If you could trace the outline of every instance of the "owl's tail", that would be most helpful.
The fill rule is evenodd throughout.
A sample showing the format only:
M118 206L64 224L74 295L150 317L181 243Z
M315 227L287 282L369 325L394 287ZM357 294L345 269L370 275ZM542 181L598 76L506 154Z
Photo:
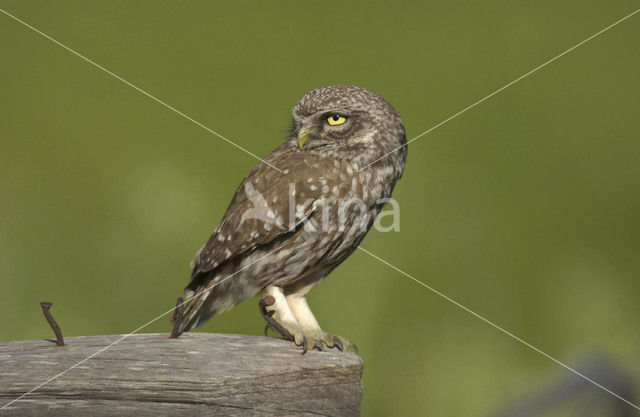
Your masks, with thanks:
M223 268L220 270L216 270L194 276L184 291L184 299L178 330L180 334L202 325L214 315L227 311L248 297L255 295L252 291L236 279L238 277L230 277L230 268Z
M193 290L188 288L184 292L184 301L181 307L182 311L180 315L175 315L172 320L177 319L181 321L177 324L179 334L190 330L203 324L213 316L218 311L213 305L216 297L211 292L215 290L209 285L195 287Z

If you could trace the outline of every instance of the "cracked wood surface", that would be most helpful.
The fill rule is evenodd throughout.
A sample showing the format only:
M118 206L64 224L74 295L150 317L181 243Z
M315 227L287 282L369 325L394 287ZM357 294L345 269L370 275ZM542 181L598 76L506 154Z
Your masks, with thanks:
M67 416L156 416L169 415L261 416L274 415L299 416L359 416L362 385L362 360L354 353L331 350L322 352L310 351L304 355L291 342L265 337L199 333L186 333L178 339L168 339L168 334L140 334L132 335L1 411L0 416L62 415ZM66 346L60 347L47 340L9 342L0 344L0 407L117 340L122 335L65 337Z

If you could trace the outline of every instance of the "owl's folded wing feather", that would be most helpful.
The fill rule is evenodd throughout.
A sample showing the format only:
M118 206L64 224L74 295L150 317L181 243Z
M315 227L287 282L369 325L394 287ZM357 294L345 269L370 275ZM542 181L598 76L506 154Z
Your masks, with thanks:
M319 196L308 184L296 180L293 167L299 163L302 169L310 170L303 158L298 158L289 150L287 166L291 168L282 173L263 163L258 164L241 183L232 199L220 224L194 258L191 264L192 270L191 285L197 277L212 271L231 258L254 250L258 247L269 243L282 235L293 233L310 218ZM290 144L285 143L269 155L266 160L276 166L281 156Z

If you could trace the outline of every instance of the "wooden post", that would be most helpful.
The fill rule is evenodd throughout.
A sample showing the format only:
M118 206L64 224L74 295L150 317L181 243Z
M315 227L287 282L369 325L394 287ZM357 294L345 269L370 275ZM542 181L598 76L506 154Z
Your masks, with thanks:
M176 339L168 339L168 334L134 334L116 344L6 408L0 410L0 416L60 415L71 416L193 416L197 415L220 416L262 416L271 415L294 416L359 416L362 384L362 360L355 354L332 349L324 352L310 351L304 355L291 342L265 337L199 333L187 333ZM70 337L65 339L66 346L59 346L47 340L9 342L0 344L0 407L117 340L120 335Z

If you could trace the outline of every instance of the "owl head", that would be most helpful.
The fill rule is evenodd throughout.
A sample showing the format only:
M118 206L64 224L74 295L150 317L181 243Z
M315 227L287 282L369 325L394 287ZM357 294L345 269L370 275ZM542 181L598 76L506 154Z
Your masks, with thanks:
M306 152L323 157L347 160L361 167L365 166L381 158L404 163L406 156L406 137L403 122L396 110L382 96L363 88L350 85L330 85L313 90L304 95L293 109L293 123L289 140L297 145L300 152Z

